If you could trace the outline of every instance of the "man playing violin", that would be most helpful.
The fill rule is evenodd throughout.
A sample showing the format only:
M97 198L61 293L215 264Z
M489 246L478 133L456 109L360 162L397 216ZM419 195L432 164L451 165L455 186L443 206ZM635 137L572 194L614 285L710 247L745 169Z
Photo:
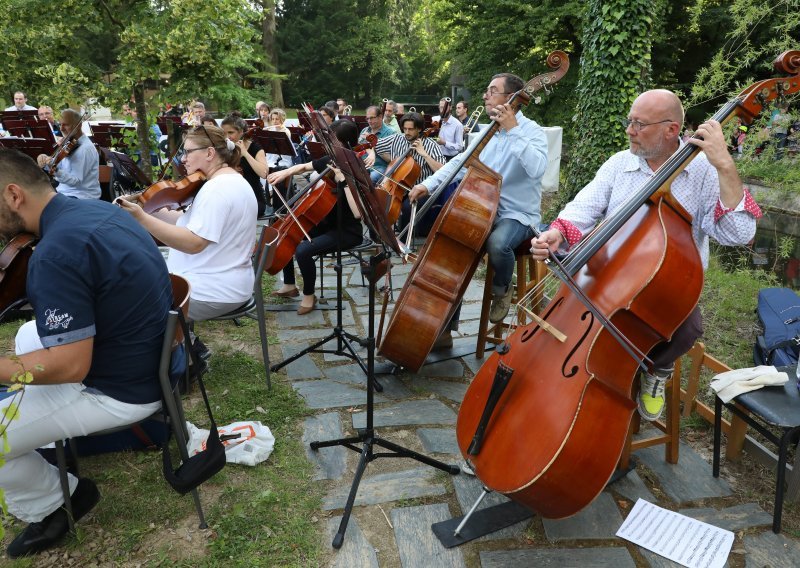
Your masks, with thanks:
M18 418L9 422L7 431L10 450L0 471L0 487L4 490L9 512L29 525L9 544L8 555L13 558L35 554L57 543L69 530L58 470L35 450L55 441L134 423L149 416L160 408L161 392L158 373L161 345L172 296L166 265L151 237L130 216L108 203L97 200L76 200L54 192L47 175L28 157L14 150L0 150L0 233L6 238L21 232L30 232L41 238L28 263L26 289L36 319L21 326L16 337L17 360L0 356L0 380L8 383L17 371L31 371L33 378L21 397L9 397L0 402L0 414L13 402L19 404ZM69 475L70 501L76 521L88 513L101 498L93 481Z
M603 164L592 181L578 193L545 232L530 241L534 259L545 260L551 251L565 252L583 238L597 222L618 210L629 196L644 185L654 174L684 143L680 138L684 117L684 110L677 96L668 90L650 90L635 99L627 118L622 120L631 147L614 155ZM692 216L692 232L704 269L708 266L709 237L726 246L746 245L754 236L757 217L761 217L761 211L742 183L730 154L720 124L712 119L698 127L695 137L686 141L699 147L704 151L674 178L671 185L671 193ZM641 375L638 405L640 415L647 420L656 420L664 409L664 386L667 378L671 375L675 360L688 351L702 332L702 317L697 306L669 341L659 344L647 355L654 363L653 371Z
M57 164L54 172L50 172L58 184L56 188L58 192L67 196L82 199L100 199L101 191L99 180L99 154L91 141L82 131L80 114L72 109L64 109L61 113L61 132L64 137L70 136L77 141L77 147ZM40 167L45 167L51 157L43 154L37 157L37 161Z
M452 116L451 109L448 99L442 98L439 102L439 109L440 115L433 117L433 122L439 122L439 134L436 141L441 147L441 150L446 160L450 160L463 150L464 146L464 126L459 120Z
M547 141L543 130L537 123L524 117L521 111L515 112L508 102L512 95L525 86L521 78L509 73L501 73L493 77L483 97L485 108L501 128L480 153L480 161L503 177L498 211L486 247L489 261L494 271L492 286L493 297L489 317L492 323L501 322L508 313L513 289L511 283L515 262L514 248L533 236L533 228L540 223L541 180L547 164ZM418 200L427 195L453 172L462 169L463 158L457 157L432 176L413 188L409 196L410 200ZM445 347L453 343L448 333L439 339L435 348ZM450 329L456 329L460 307L453 316ZM461 171L456 179L461 179L466 172Z

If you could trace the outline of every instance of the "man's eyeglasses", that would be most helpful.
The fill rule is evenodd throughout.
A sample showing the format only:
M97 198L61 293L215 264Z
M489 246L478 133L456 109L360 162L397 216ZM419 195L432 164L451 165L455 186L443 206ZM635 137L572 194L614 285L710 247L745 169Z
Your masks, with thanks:
M485 94L490 97L492 96L499 95L505 95L510 94L512 93L506 92L502 92L498 91L496 87L492 86L491 86L489 87L488 87L484 94Z
M675 122L670 119L666 119L659 121L648 123L644 123L637 120L633 120L626 118L621 119L622 126L626 129L631 126L634 132L639 132L644 128L651 125L664 123L669 122Z

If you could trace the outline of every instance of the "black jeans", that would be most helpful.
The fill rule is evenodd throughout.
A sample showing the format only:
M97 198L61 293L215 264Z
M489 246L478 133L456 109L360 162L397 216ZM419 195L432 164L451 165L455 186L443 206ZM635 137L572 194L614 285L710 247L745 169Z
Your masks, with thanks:
M303 287L302 291L305 296L315 294L316 268L315 256L331 253L337 251L337 239L338 233L335 229L322 234L314 236L312 241L304 240L297 246L294 257L283 270L284 284L296 284L294 269L294 260L296 260L303 280ZM342 232L341 245L342 250L346 250L361 244L363 236L359 233Z

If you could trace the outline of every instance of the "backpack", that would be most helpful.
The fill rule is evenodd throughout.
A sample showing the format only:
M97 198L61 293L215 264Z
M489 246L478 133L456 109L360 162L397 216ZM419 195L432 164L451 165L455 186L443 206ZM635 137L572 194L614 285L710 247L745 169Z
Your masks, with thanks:
M778 367L796 365L800 348L800 297L792 290L788 288L767 288L759 291L756 311L763 330L762 334L758 336L754 345L754 364L759 365L772 365Z

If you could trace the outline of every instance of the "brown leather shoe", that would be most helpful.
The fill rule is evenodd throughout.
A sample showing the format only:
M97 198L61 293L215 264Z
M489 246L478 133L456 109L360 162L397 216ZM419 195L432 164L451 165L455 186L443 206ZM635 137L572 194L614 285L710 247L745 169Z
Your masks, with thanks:
M293 288L295 289L283 292L277 291L273 292L272 295L283 298L290 298L299 297L300 293L298 288Z
M304 315L309 313L315 309L317 301L316 296L314 296L313 303L311 307L299 306L297 312L298 315Z

